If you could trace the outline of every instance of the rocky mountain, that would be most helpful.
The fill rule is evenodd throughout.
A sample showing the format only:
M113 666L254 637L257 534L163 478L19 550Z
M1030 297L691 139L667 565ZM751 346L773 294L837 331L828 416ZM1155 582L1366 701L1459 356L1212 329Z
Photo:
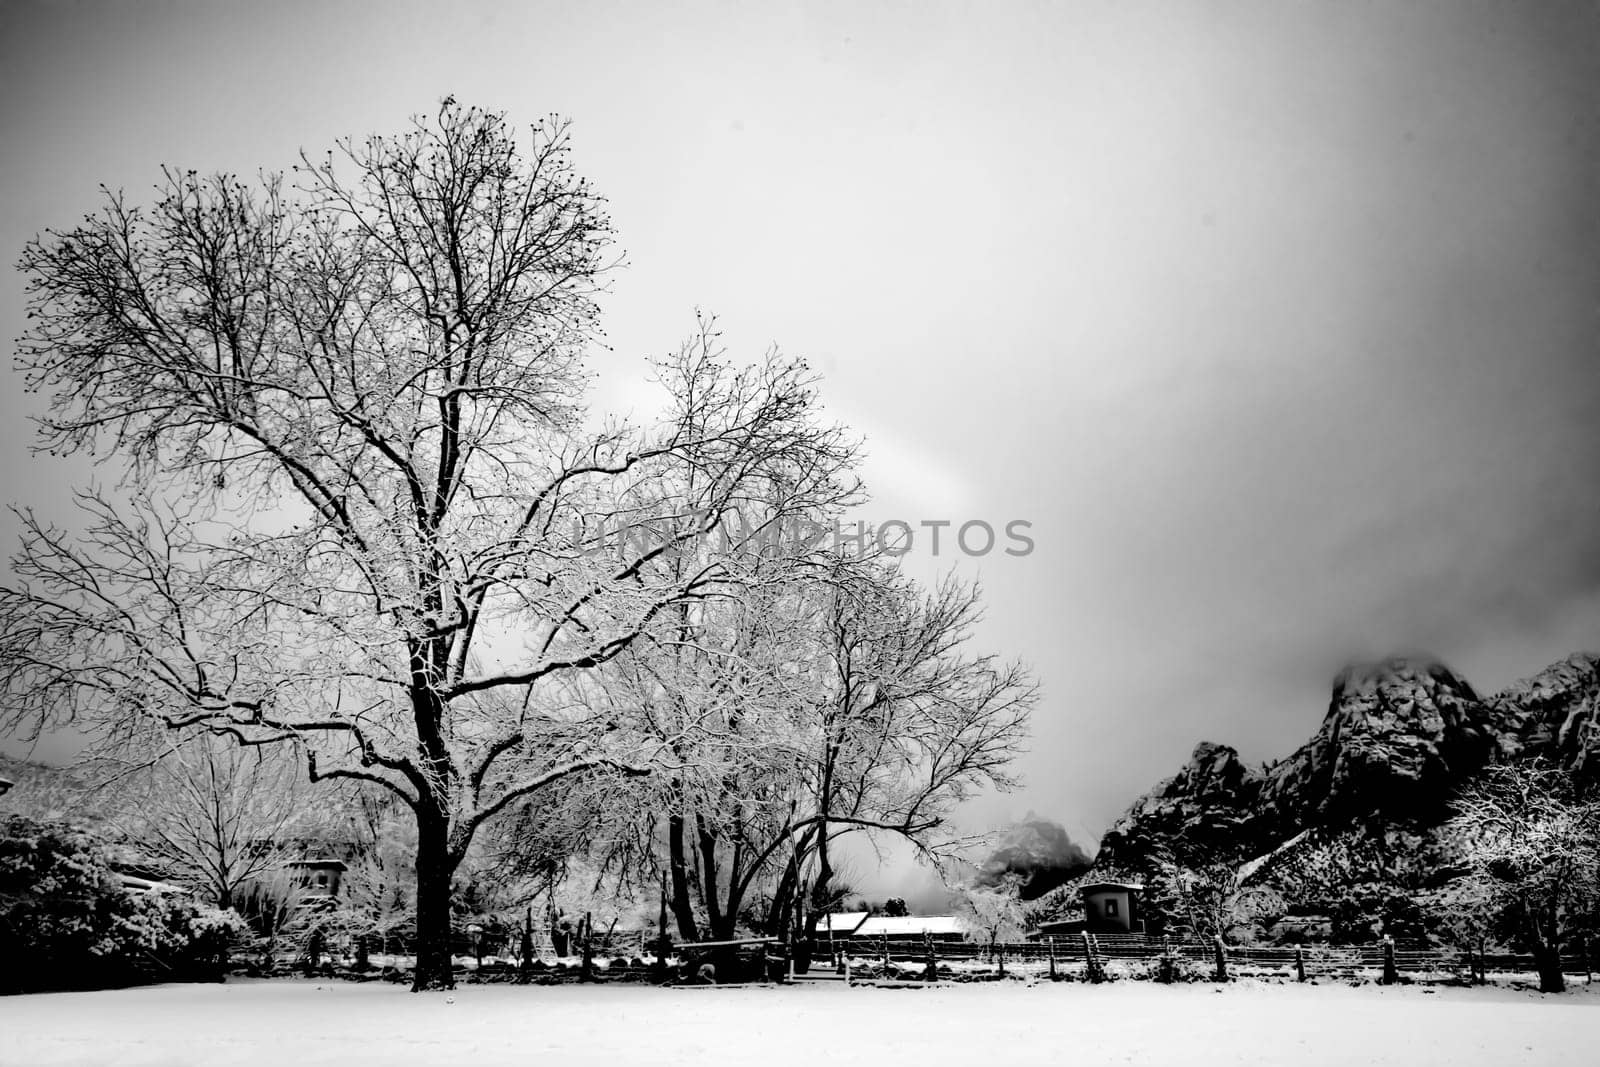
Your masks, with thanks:
M1262 803L1278 823L1288 826L1349 822L1377 815L1389 821L1437 822L1454 790L1478 772L1496 751L1498 732L1494 717L1469 684L1447 666L1438 662L1392 659L1379 664L1348 668L1336 678L1328 712L1318 730L1303 747L1269 770Z
M1090 868L1092 861L1089 855L1072 840L1063 826L1029 812L1026 818L1009 829L994 851L979 868L977 878L978 885L997 885L1009 876L1019 880L1019 897L1025 901L1034 900L1066 883Z
M1271 831L1263 824L1259 803L1267 780L1262 769L1245 763L1232 747L1203 741L1195 749L1187 765L1137 801L1103 838L1096 862L1098 866L1135 863L1152 852L1166 847L1181 864L1194 865L1216 854L1232 855L1247 843L1267 839Z
M1167 851L1181 863L1239 862L1269 851L1308 828L1430 829L1445 820L1452 795L1491 762L1538 755L1585 776L1600 774L1600 657L1578 653L1486 699L1445 663L1402 657L1348 668L1335 680L1328 710L1314 736L1287 758L1261 768L1244 763L1233 748L1206 742L1197 746L1187 766L1136 801L1103 839L1096 867L1141 868L1156 852Z
M1525 754L1539 753L1585 777L1600 776L1600 657L1581 652L1552 665L1531 678L1521 681L1488 700L1493 719L1501 727L1497 739L1502 757L1513 758Z

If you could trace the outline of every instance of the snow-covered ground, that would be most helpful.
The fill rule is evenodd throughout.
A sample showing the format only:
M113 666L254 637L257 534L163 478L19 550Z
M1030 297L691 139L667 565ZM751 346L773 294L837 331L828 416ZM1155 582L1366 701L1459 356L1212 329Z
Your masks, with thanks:
M684 988L476 985L448 994L415 995L391 984L235 981L225 985L169 986L120 991L0 998L0 1065L110 1064L213 1067L229 1064L428 1065L742 1065L890 1065L1161 1064L1424 1065L1593 1064L1600 1044L1600 991L1549 997L1509 990L1241 983L1161 986L1148 983L963 985L918 989L842 988Z

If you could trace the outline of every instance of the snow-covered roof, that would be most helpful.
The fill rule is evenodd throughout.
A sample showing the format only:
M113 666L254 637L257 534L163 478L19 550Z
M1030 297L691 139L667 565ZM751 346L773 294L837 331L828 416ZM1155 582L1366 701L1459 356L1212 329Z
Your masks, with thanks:
M1099 882L1082 885L1079 891L1085 894L1099 890L1122 890L1143 891L1144 885L1137 883L1105 882Z
M0 795L3 795L15 785L11 780L1 777L0 778Z
M820 933L832 932L838 934L848 934L853 932L869 917L869 913L864 911L823 915L818 921L816 930Z
M967 934L968 924L958 916L941 916L876 916L867 918L854 932L854 936L861 937L920 935L926 933L932 935Z
M124 889L134 893L149 893L160 892L187 893L188 891L182 887L167 883L126 874L118 874L117 878Z

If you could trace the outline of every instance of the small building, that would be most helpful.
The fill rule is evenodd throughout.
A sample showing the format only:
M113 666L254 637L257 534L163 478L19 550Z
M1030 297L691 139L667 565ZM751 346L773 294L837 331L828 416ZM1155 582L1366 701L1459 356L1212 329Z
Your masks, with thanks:
M1111 932L1144 933L1144 922L1139 906L1139 897L1144 887L1135 883L1098 882L1083 885L1079 888L1083 899L1084 921L1089 932Z
M1081 906L1064 909L1054 920L1040 923L1037 929L1027 934L1030 940L1077 937L1085 933L1104 935L1126 934L1141 935L1146 931L1139 898L1144 887L1138 883L1095 882L1080 886Z
M300 885L311 891L312 895L334 897L338 895L343 873L347 870L347 865L342 861L335 859L308 859L290 862L287 866L296 873Z
M872 916L865 919L853 932L853 940L880 941L886 939L890 941L922 941L925 935L931 940L941 942L957 942L966 940L969 930L967 922L956 915L939 916Z

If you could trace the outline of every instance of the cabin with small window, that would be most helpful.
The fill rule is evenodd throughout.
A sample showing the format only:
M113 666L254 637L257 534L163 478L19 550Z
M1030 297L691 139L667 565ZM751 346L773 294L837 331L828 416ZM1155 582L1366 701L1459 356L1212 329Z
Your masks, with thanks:
M1139 908L1139 896L1143 889L1143 884L1106 882L1098 882L1080 887L1084 911L1084 920L1090 932L1111 932L1144 933L1144 921Z
M343 874L348 866L338 859L308 859L293 862L288 865L296 874L299 884L315 896L337 897Z
M1041 923L1028 937L1034 940L1082 936L1085 932L1098 935L1145 934L1146 929L1139 898L1144 886L1135 883L1093 882L1080 887L1081 907L1065 907L1052 920Z

